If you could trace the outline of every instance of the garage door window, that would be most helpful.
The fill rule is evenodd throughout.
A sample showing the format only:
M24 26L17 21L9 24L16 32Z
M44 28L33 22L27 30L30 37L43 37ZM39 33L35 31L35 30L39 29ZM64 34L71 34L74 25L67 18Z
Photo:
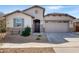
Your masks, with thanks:
M58 23L68 23L68 21L57 21L52 20L48 21L45 21L45 23L51 22Z

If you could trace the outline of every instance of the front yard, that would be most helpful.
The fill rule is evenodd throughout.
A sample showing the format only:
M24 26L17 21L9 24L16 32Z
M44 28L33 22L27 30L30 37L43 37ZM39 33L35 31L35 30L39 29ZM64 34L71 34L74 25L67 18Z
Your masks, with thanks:
M30 53L34 52L32 53L37 52L41 53L44 52L56 52L61 53L66 52L64 53L68 52L72 53L70 52L79 52L79 36L73 33L52 33L50 34L51 33L47 34L49 37L48 39L47 36L45 34L39 35L34 34L36 35L32 35L25 37L18 35L11 35L3 34L3 36L0 36L0 37L4 37L2 38L4 39L0 40L0 52L30 52ZM63 41L63 40L67 40L68 41Z
M48 40L46 36L44 35L32 35L25 37L18 35L9 35L5 34L7 35L2 35L1 38L3 36L5 38L0 41L2 43L28 43L32 42L43 43L48 43Z
M2 33L0 37L3 37L1 41L0 39L0 43L3 45L0 46L1 48L0 49L0 53L27 53L25 52L30 53L50 53L48 52L53 53L55 52L52 47L33 47L36 45L36 44L35 45L33 44L30 46L32 47L27 47L31 45L29 43L37 43L41 44L42 43L43 44L44 43L48 43L48 40L46 36L44 35L31 35L27 37L25 37L18 35L9 35L5 34L4 36ZM38 45L39 44L37 44L37 45ZM11 49L11 47L12 47L12 48Z

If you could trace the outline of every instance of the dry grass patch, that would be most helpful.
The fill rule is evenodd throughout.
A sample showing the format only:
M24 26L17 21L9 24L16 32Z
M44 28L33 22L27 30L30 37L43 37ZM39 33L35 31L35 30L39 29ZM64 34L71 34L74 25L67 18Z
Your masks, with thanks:
M51 47L33 47L29 48L0 48L0 53L55 53L54 49Z
M0 40L4 39L6 35L6 33L0 33Z
M4 45L3 44L4 38L5 40L6 33L0 33L0 46Z

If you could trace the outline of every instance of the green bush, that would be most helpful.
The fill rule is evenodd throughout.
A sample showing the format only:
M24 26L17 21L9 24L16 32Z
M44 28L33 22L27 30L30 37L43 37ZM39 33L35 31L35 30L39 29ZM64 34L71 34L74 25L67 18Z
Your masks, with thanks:
M5 20L0 20L0 33L5 33L6 31L6 25Z
M20 35L25 36L29 36L31 33L31 28L30 27L26 27L22 32L22 34Z
M6 31L6 29L5 28L1 28L0 31L0 33L5 33Z

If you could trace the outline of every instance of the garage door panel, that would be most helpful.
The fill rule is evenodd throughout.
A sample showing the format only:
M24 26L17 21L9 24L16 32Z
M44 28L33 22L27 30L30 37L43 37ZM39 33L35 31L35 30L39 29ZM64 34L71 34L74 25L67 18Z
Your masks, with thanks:
M48 32L68 32L69 30L69 24L67 23L59 23L49 22L45 24L45 31Z

